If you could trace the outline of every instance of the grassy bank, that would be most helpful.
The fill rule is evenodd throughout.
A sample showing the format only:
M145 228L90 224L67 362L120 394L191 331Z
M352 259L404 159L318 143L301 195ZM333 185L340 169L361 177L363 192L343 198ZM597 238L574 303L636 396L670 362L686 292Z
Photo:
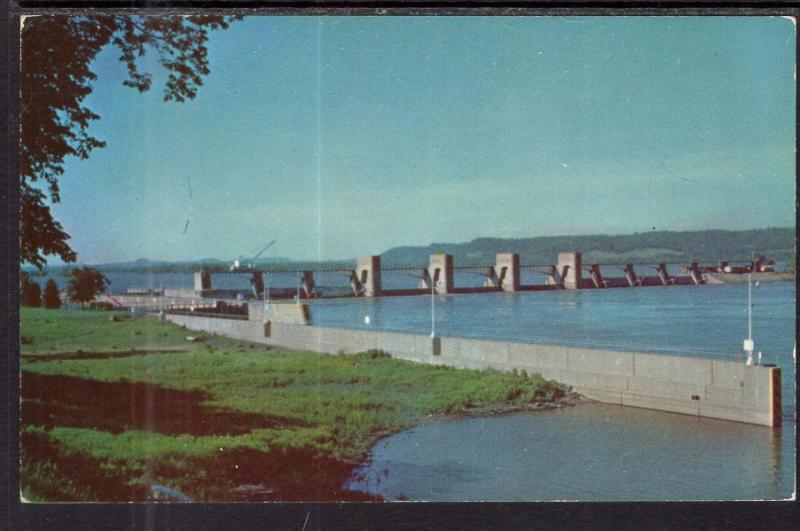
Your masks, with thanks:
M391 358L380 352L335 356L281 350L219 337L202 336L199 342L187 342L185 329L152 318L121 316L119 321L109 321L109 313L23 309L21 330L26 342L22 346L23 495L32 500L123 500L147 498L152 483L168 486L199 500L367 500L367 496L342 490L343 483L371 446L383 435L421 423L431 415L461 414L487 407L534 407L561 398L563 388L536 375L475 371L422 365Z

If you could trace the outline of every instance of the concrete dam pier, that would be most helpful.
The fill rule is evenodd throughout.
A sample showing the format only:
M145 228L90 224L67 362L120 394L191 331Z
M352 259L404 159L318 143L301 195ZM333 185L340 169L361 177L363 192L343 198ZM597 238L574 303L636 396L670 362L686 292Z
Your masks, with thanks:
M267 306L260 302L247 303L247 314L235 319L196 312L166 313L163 318L187 328L249 341L299 350L323 353L354 353L374 349L382 350L398 358L423 363L481 370L490 368L502 371L523 370L570 386L588 398L602 402L776 427L781 425L781 369L773 366L746 364L742 362L637 352L625 352L549 345L480 340L378 331L334 329L310 325L309 309L306 304L273 303Z
M432 254L426 266L382 266L380 256L359 257L353 269L310 269L278 272L297 274L297 289L273 290L270 294L272 299L291 298L316 298L324 296L318 285L317 276L323 273L332 273L346 277L349 285L349 297L373 297L410 295L497 292L513 292L564 289L569 290L712 284L724 283L747 277L740 272L751 269L764 280L787 280L787 273L760 272L764 266L757 260L739 269L738 273L723 273L731 269L726 262L711 266L700 266L696 261L687 264L663 263L648 265L583 263L581 251L558 252L555 264L522 264L518 253L497 253L494 265L456 265L451 254ZM262 299L265 294L265 277L272 271L240 268L214 275L245 274L250 276L250 297ZM194 286L195 296L203 298L225 298L224 290L212 289L212 272L205 270L195 273ZM383 285L382 278L386 272L396 272L418 279L416 288L393 289ZM481 286L456 286L456 272L466 272L485 277ZM537 272L544 276L544 284L522 284L522 269ZM618 276L604 275L600 267L619 269ZM682 265L681 274L671 274L667 268L671 266Z

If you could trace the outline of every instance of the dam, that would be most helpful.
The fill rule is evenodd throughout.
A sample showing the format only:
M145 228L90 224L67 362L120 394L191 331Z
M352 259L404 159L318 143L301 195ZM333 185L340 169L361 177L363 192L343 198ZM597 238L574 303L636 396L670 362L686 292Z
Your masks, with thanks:
M413 295L540 291L561 289L572 290L713 284L720 284L746 277L743 271L751 271L763 281L791 279L792 274L771 272L762 257L739 267L733 267L726 260L712 266L701 266L698 262L643 264L583 263L581 251L558 252L555 263L549 264L522 263L519 253L498 253L494 264L474 265L457 265L450 254L434 254L430 256L428 264L416 266L382 265L380 256L359 257L352 268L323 268L273 271L251 267L236 267L224 272L203 270L194 273L194 291L175 292L166 296L210 298L231 298L237 295L229 290L214 289L211 276L247 275L250 279L250 291L238 294L240 298L303 299L323 298L331 296L364 297L407 296ZM338 277L345 281L349 288L334 295L328 294L319 279L323 275ZM296 285L290 288L269 289L269 277L275 273L296 276ZM416 287L391 287L383 280L388 274L401 275L414 280ZM480 285L458 285L459 275L469 275L483 279ZM523 276L530 277L530 272L544 281L523 283ZM603 269L618 272L616 276L605 274ZM670 272L676 267L680 267L680 273Z

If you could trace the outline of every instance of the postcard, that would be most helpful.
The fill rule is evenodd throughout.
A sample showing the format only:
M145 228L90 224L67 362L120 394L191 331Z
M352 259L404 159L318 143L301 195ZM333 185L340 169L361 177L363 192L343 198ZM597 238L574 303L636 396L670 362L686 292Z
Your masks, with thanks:
M795 240L795 21L787 17L639 16L395 16L99 12L30 13L20 17L20 500L30 504L61 502L531 502L791 500L795 498Z

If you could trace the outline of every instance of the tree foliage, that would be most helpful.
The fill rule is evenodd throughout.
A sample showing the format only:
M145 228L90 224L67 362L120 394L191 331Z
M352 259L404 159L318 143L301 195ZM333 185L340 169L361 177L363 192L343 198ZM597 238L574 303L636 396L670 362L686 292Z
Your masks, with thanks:
M50 309L57 309L61 307L61 301L58 287L53 279L49 279L46 283L42 298L43 307Z
M83 103L91 91L96 75L91 68L91 63L104 46L112 45L120 51L120 60L126 65L128 76L123 84L144 93L152 86L152 73L141 71L139 62L148 51L157 53L159 63L167 72L163 100L180 102L194 98L209 70L206 44L209 30L228 28L233 18L220 16L129 16L93 15L89 16L43 16L26 18L21 33L20 185L21 197L21 261L42 268L48 255L56 255L66 262L75 262L76 255L67 242L69 236L59 222L53 218L45 199L55 204L60 201L59 178L64 174L64 160L70 156L86 159L94 149L104 147L106 143L89 133L90 122L101 118Z
M20 284L21 304L22 306L35 307L39 307L41 304L41 292L40 285L36 282L31 280L29 275L25 272L21 272L20 278L21 286Z
M110 282L101 272L96 269L89 267L70 269L65 275L68 280L68 286L67 295L70 300L74 302L83 303L91 301L99 294L104 292L107 288Z

